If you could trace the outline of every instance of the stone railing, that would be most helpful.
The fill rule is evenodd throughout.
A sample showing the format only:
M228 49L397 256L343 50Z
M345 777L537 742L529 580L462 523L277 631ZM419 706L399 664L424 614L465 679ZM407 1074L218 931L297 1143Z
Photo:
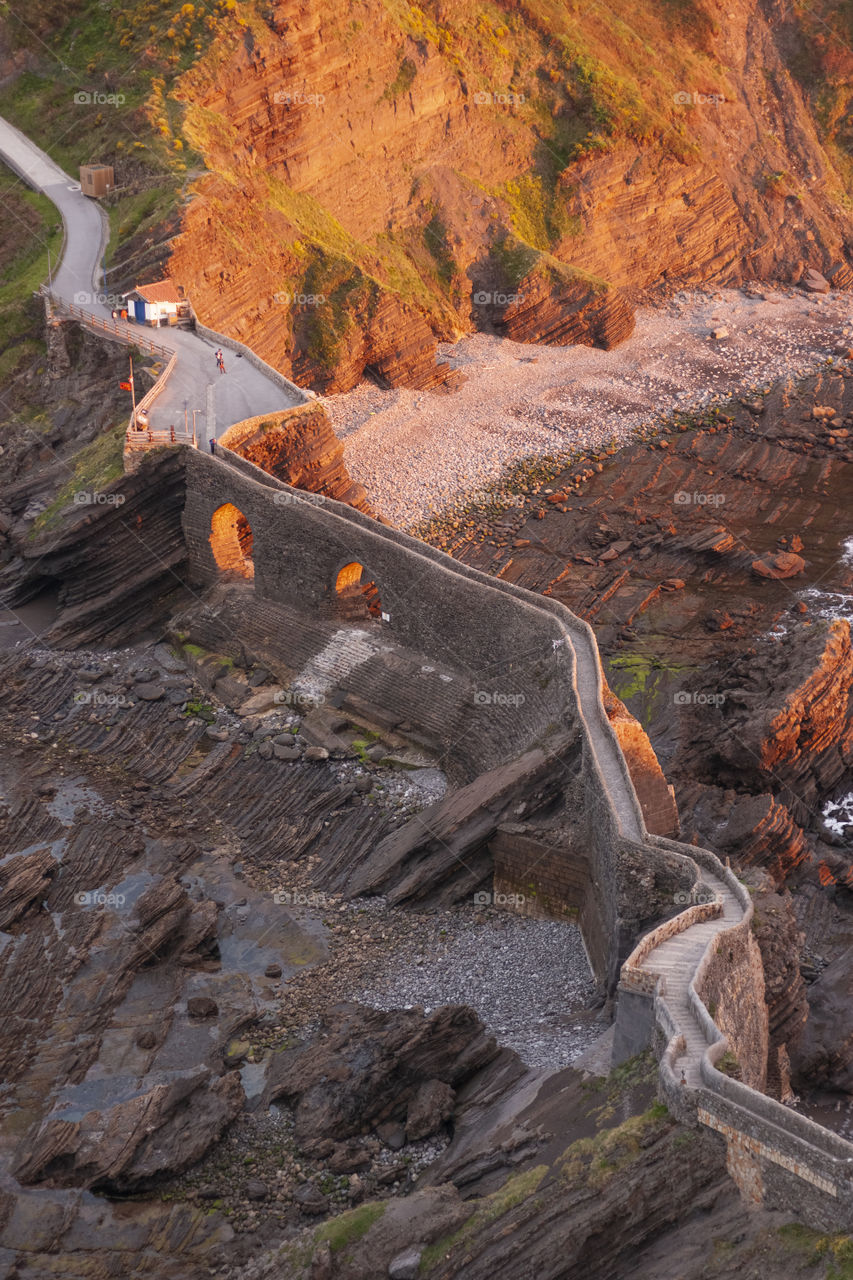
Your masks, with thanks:
M549 652L555 680L548 689L555 719L561 709L584 728L589 803L592 814L590 855L600 882L617 857L620 840L639 840L647 849L692 869L693 897L699 893L703 872L726 887L741 909L741 919L715 933L688 984L688 1005L708 1044L700 1063L702 1089L685 1089L676 1066L685 1041L658 978L645 962L660 942L722 915L723 901L716 891L711 901L696 901L640 941L622 968L623 993L652 1000L658 1034L661 1092L675 1113L695 1124L699 1120L752 1145L763 1172L767 1200L778 1203L801 1193L772 1183L772 1176L791 1179L814 1192L814 1201L803 1204L806 1220L849 1228L853 1225L849 1192L853 1155L853 1144L748 1086L724 1076L715 1066L729 1043L699 996L715 948L750 932L754 909L748 890L712 852L647 833L625 759L603 706L601 669L592 629L559 604L465 566L431 547L332 500L313 501L224 448L218 460L250 485L242 500L266 490L291 558L288 570L296 594L308 604L294 547L302 540L311 546L318 537L350 548L347 553L380 568L385 591L416 575L423 585L416 604L421 623L435 604L451 649L456 642L446 629L455 595L454 582L465 581L457 624L484 659L503 668L505 639L513 649L512 609L504 616L507 636L494 623L493 601L500 595L514 598L528 649L540 631L542 652ZM242 501L220 470L217 500ZM417 629L402 639L417 646L424 633ZM423 574L426 562L441 573L434 581ZM397 632L405 611L391 608Z
M667 989L651 968L640 970L653 984L644 986L636 969L641 949L647 957L664 938L660 927L644 939L623 967L624 991L653 1000L653 1015L662 1048L659 1055L660 1091L669 1108L685 1123L700 1123L723 1134L729 1149L728 1167L746 1198L780 1208L794 1209L800 1219L821 1229L849 1231L853 1226L853 1143L746 1084L719 1071L716 1065L731 1046L701 998L703 983L717 948L731 949L736 940L751 931L754 909L748 890L709 850L690 847L690 854L698 865L724 882L742 908L741 920L713 935L687 984L688 1007L707 1044L699 1061L701 1088L685 1087L678 1065L687 1048L677 1022L669 1006ZM675 850L677 843L652 836L649 841Z
M718 897L712 901L695 903L674 917L658 926L646 934L622 966L621 983L634 989L654 990L659 976L652 971L644 968L644 962L651 953L666 940L685 932L696 924L706 920L719 917L722 913L722 900Z

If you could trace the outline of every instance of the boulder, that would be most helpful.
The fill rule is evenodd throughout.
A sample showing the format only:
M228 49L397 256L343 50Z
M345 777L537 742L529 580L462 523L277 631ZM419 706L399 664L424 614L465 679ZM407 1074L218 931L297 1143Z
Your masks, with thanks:
M312 1216L322 1215L328 1212L330 1206L328 1198L312 1183L303 1183L295 1190L293 1198L295 1203L303 1213Z
M229 708L233 710L243 706L249 695L248 682L230 673L217 679L214 684L213 691L216 697Z
M752 562L752 570L759 576L770 579L786 579L801 573L805 568L805 562L802 557L792 552L780 551L781 552L770 553Z
M199 1159L243 1108L245 1097L237 1070L213 1079L210 1069L202 1067L190 1071L163 1073L142 1080L142 1089L133 1081L114 1081L114 1089L123 1083L130 1095L106 1109L88 1111L77 1121L62 1119L62 1110L47 1116L36 1133L22 1144L15 1175L24 1184L37 1183L52 1187L83 1187L115 1192L146 1187L162 1176L178 1173Z
M433 1079L421 1085L408 1108L406 1123L406 1137L408 1141L415 1141L436 1134L453 1114L455 1095L453 1088L441 1080Z
M371 1161L371 1153L358 1140L353 1140L347 1143L340 1144L325 1161L331 1173L350 1173L368 1166Z
M348 719L333 707L322 706L312 709L302 722L299 733L306 739L310 747L320 747L329 752L337 748L349 746L349 738L341 733L349 723Z
M399 1125L405 1115L418 1136L435 1131L452 1113L454 1090L498 1055L496 1044L471 1008L451 1006L441 1007L426 1017L420 1009L383 1011L346 1003L331 1010L311 1040L276 1054L270 1063L264 1105L281 1098L294 1108L295 1140L311 1157L341 1142L384 1124Z
M830 292L830 282L819 272L813 268L808 268L801 279L800 284L802 288L809 292L822 294Z
M406 1139L406 1133L403 1125L395 1122L389 1122L378 1125L376 1131L378 1136L385 1145L393 1151L398 1151L405 1145Z
M415 1245L396 1255L389 1264L388 1269L389 1280L416 1280L419 1274L421 1258L425 1247L421 1245Z
M218 1007L216 1003L212 998L204 996L193 996L188 999L187 1004L187 1011L190 1017L200 1019L209 1019L217 1016L218 1012Z
M0 929L4 930L14 921L24 914L31 905L41 902L59 865L49 849L45 848L26 855L22 855L11 859L0 868Z
M161 699L165 696L165 688L162 684L155 682L144 682L136 685L134 691L141 700L148 701L157 701Z
M283 702L283 690L277 686L265 686L247 698L239 706L238 712L242 716L250 716L259 715L279 707Z

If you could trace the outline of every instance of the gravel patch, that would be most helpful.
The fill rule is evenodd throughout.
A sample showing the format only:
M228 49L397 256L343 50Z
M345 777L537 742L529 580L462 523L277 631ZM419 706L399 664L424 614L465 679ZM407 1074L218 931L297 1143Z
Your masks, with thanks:
M439 357L464 372L468 380L455 394L439 394L403 389L385 391L365 382L349 393L322 401L338 435L345 441L345 460L353 477L363 483L376 510L404 529L442 511L455 499L495 482L518 460L629 441L637 430L677 411L687 411L787 376L801 377L842 343L853 341L853 305L848 295L811 296L798 289L761 287L746 290L682 291L660 307L639 309L633 337L610 352L582 346L560 347L519 343L480 333L439 347ZM727 329L726 338L712 338L714 329Z
M595 989L578 927L574 924L531 919L491 909L478 919L460 921L457 916L451 937L439 930L415 939L415 945L403 952L379 958L370 984L352 993L352 998L379 1009L424 1007L426 1013L445 1004L471 1005L500 1043L515 1050L529 1067L556 1069L568 1066L601 1034L602 1024L595 1009Z

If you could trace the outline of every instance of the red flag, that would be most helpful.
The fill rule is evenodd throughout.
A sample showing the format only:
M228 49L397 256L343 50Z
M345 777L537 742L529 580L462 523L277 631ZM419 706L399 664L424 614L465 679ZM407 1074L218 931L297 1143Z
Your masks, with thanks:
M124 381L119 384L121 390L132 391L131 383L128 381Z

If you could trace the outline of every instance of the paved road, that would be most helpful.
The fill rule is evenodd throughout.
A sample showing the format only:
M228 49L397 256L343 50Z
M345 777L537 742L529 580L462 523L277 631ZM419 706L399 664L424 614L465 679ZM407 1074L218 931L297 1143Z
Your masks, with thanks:
M184 329L142 327L131 324L118 328L131 342L140 334L179 355L166 389L156 398L149 415L150 426L159 431L172 425L183 428L187 409L191 425L193 408L202 411L195 417L201 443L244 418L292 406L301 401L244 358L225 348L226 375L218 374L214 354L217 344ZM111 308L96 299L104 290L100 265L107 236L106 219L98 203L83 195L78 184L22 133L0 116L0 157L30 186L46 195L59 209L65 227L66 239L62 261L53 274L53 293L64 301L78 306L98 318L110 320ZM144 377L136 379L137 399L150 388L150 380Z

